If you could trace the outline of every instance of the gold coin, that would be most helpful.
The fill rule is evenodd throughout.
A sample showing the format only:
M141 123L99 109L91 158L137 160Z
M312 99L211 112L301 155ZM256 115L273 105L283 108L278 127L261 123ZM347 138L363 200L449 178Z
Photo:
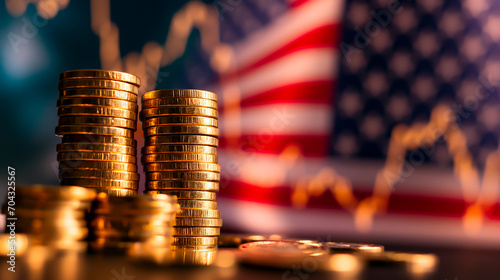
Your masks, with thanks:
M106 188L107 189L112 188L133 189L137 189L139 183L135 181L123 180L101 179L90 179L68 178L64 178L60 181L62 185L72 185L88 187Z
M94 78L113 80L125 82L130 83L139 87L141 83L140 78L134 75L125 72L106 70L84 69L80 70L72 70L60 73L60 80L69 79Z
M175 190L179 191L188 190L206 191L217 192L219 189L219 182L195 181L150 181L146 183L146 189L155 190Z
M184 218L178 217L180 218L176 218L175 223L176 226L195 227L222 227L222 223L223 225L222 219L212 218Z
M151 145L172 144L189 144L206 145L216 147L218 146L218 138L209 136L197 135L164 135L160 136L145 137L145 145L147 146Z
M124 171L133 172L137 172L137 166L136 164L117 162L96 161L84 160L73 160L71 161L59 161L59 169L61 172L70 171L74 169L102 170Z
M137 104L132 102L121 100L105 98L98 98L90 97L86 98L76 97L69 97L65 98L60 98L57 102L57 107L63 106L80 105L89 105L119 108L137 112L138 108Z
M171 248L172 251L174 251L191 250L195 251L214 250L218 248L218 246L214 245L207 246L195 245L172 245Z
M192 125L188 126L164 126L152 127L144 128L144 133L145 137L150 136L168 134L174 134L207 135L217 137L219 136L219 132L218 128L207 126L197 126Z
M96 88L90 89L81 88L79 89L75 89L59 90L59 98L68 97L92 97L107 98L118 99L127 101L132 102L137 104L137 98L138 98L137 94L125 91L116 90L108 89L94 89Z
M216 236L220 234L220 228L210 227L174 227L174 236Z
M106 144L115 144L122 145L131 146L135 148L137 144L136 140L131 138L115 136L96 135L88 134L83 134L79 135L64 135L62 139L62 143L90 143L95 144L99 143Z
M88 152L70 152L66 153L57 153L57 161L69 161L82 160L105 161L111 161L129 163L137 163L135 156L116 153L110 153Z
M142 156L142 162L145 163L168 162L177 162L175 161L188 162L190 161L195 162L200 162L217 163L217 156L213 155L203 154L198 154L190 153L192 154L176 153L164 153L160 154L150 154Z
M324 247L331 253L355 252L372 253L377 253L384 252L384 246L380 245L372 244L354 243L334 242L333 242L321 242L322 246Z
M135 131L137 126L137 122L133 120L121 118L109 117L89 116L85 116L79 115L81 116L63 116L59 118L59 125L98 125L116 127L127 128Z
M146 146L141 149L143 154L169 153L191 153L204 154L208 154L217 155L217 148L209 146L201 145L170 145L152 145Z
M169 89L165 90L157 90L148 92L143 95L142 100L145 100L161 98L202 98L206 99L217 100L217 95L212 92L202 90L190 89Z
M142 106L144 109L149 108L155 108L167 106L188 106L205 107L210 108L217 109L217 102L212 100L207 99L193 98L157 98L159 99L142 100Z
M155 117L164 116L174 115L183 116L183 115L190 116L203 116L207 117L218 118L218 110L210 108L200 107L194 107L180 106L178 107L164 107L158 108L142 109L140 116L142 120Z
M193 200L179 200L178 202L181 208L188 208L207 209L217 209L217 202L215 201L194 200Z
M56 148L57 152L70 152L74 151L97 152L102 152L119 153L131 155L136 155L136 148L132 146L121 145L115 144L88 143L82 142L78 142L74 143L67 143L57 144Z
M137 94L139 93L138 87L132 84L124 82L110 80L100 79L63 79L65 80L60 80L59 85L59 90L65 90L71 88L89 88L110 89L121 90L131 92Z
M174 180L183 180L206 181L220 181L220 173L203 171L164 171L160 172L146 172L146 179L151 181Z
M93 134L114 136L118 136L130 138L134 138L134 131L129 129L122 128L116 127L100 126L78 125L61 125L56 127L55 131L56 135L77 134Z
M83 115L104 116L122 118L134 120L137 120L137 112L129 110L123 109L114 108L98 106L62 106L58 108L58 117L65 116L78 116Z
M185 209L180 208L182 209L178 212L177 217L190 217L211 218L220 218L220 212L219 210L207 209L199 209L183 208Z
M179 237L174 236L173 239L173 244L177 246L187 245L196 246L214 246L218 244L218 239L216 236L210 237L187 237L177 236Z
M135 172L119 171L112 171L92 170L88 170L74 169L71 171L59 171L59 179L68 178L100 178L104 179L123 180L139 181L139 174Z
M93 200L96 195L96 191L74 186L65 186L45 185L38 184L34 185L16 185L16 195L22 195L28 197L33 197L40 200L49 199L76 200Z
M216 199L216 194L215 192L203 191L189 191L167 190L145 190L145 193L152 194L166 194L175 196L180 200L184 199L197 200L195 199L202 200L210 200L212 201Z
M136 190L127 189L123 188L92 188L92 190L94 190L98 193L104 193L110 196L115 197L124 197L135 196L138 194Z
M153 163L144 165L144 171L148 172L169 171L185 170L186 171L205 171L220 172L220 165L211 163L187 162L165 162L163 163Z
M143 123L143 127L159 126L168 125L200 125L218 127L218 120L214 118L207 117L193 116L165 116L163 117L158 117L146 119Z

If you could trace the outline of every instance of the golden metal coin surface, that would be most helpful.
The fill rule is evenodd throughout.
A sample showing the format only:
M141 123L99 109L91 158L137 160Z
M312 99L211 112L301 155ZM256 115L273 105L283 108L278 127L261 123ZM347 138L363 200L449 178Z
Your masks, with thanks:
M59 90L65 90L71 88L90 88L111 89L127 91L137 94L139 91L138 86L125 82L116 81L112 80L98 79L65 79L59 81Z
M178 212L177 217L190 217L209 218L220 218L220 212L219 210L207 209L202 209L180 208L182 209Z
M59 178L100 178L104 179L123 180L139 181L139 174L135 172L119 171L113 171L91 170L74 169L71 171L59 171Z
M209 126L198 126L192 125L188 126L178 125L173 125L171 126L161 126L144 128L144 133L145 137L150 136L168 134L174 134L207 135L217 137L219 136L219 132L218 128L213 127Z
M372 244L354 243L334 242L333 242L321 242L321 245L327 249L330 253L356 252L369 253L379 253L384 251L384 246L380 245Z
M137 126L137 121L129 119L111 117L89 116L79 115L81 116L63 116L59 118L59 125L89 125L93 126L97 125L104 126L116 127L127 128L135 131Z
M218 218L187 218L177 217L175 221L175 225L177 226L192 227L222 227L223 223L222 219Z
M16 185L16 195L22 195L28 197L33 197L40 200L45 199L51 199L74 200L93 200L96 195L96 191L76 186L64 186L46 185L37 184L33 185Z
M216 236L212 237L180 237L182 236L176 237L174 235L173 240L173 244L176 245L188 245L197 246L195 245L202 246L213 246L218 244L218 239Z
M195 181L147 181L146 184L146 188L152 190L160 190L164 189L173 190L179 190L177 191L188 190L206 191L217 192L219 189L219 182Z
M220 181L220 173L204 171L162 171L160 172L147 172L146 175L147 180L153 181L172 180L183 180L206 181Z
M164 107L156 108L142 109L140 115L142 120L150 118L162 116L176 115L183 116L181 115L192 116L203 116L207 117L218 118L218 110L210 108L202 107L193 107L183 106L175 107Z
M162 153L160 154L151 154L143 155L142 160L143 163L167 162L200 162L217 163L217 155L200 154L190 153L192 154L176 153Z
M205 191L193 191L163 190L145 190L146 193L151 194L166 194L175 196L180 200L184 199L195 200L208 200L212 201L216 199L216 194L215 192Z
M146 146L141 149L143 154L169 153L191 153L204 154L208 154L217 155L217 148L215 147L203 145L177 145L167 144L165 145L152 145Z
M104 161L111 161L129 163L136 163L137 161L135 156L122 154L118 153L111 153L89 152L65 152L57 154L57 161L70 161L81 160Z
M99 179L90 179L68 178L64 178L60 181L62 185L72 185L89 187L108 188L114 188L133 189L137 189L139 183L135 181L123 180Z
M122 145L131 146L135 148L137 144L136 140L131 138L116 136L95 135L89 134L83 134L79 135L64 135L62 139L62 143L90 143L97 144L95 143L110 144L115 144Z
M207 209L217 209L217 202L215 201L194 200L193 200L179 200L178 202L181 208L188 208Z
M106 79L120 81L130 83L137 86L140 86L141 82L139 77L125 72L107 70L89 69L83 69L81 70L73 70L62 72L60 75L60 80L69 79L92 78Z
M129 119L133 120L137 120L137 112L129 110L116 108L97 106L93 106L70 105L58 107L58 116L70 116L75 115L77 116L82 115L105 116L121 118Z
M220 234L220 228L212 227L174 227L174 236L216 236Z
M88 143L82 142L78 142L74 143L67 143L57 144L56 149L59 152L71 152L76 151L76 152L80 151L91 152L102 152L119 153L131 155L136 155L136 148L132 146L121 145L115 144Z
M218 120L214 118L197 116L166 116L162 117L156 117L147 119L143 121L143 127L161 126L168 125L200 125L218 127Z
M138 112L138 104L131 102L122 100L105 98L99 98L89 97L85 98L79 97L68 97L64 98L60 98L57 102L57 107L63 106L80 105L89 105L118 108Z
M82 88L77 89L73 89L61 90L59 92L59 97L91 97L108 98L124 100L130 102L137 103L138 95L130 92L117 90L107 89L96 89L94 88L90 89Z
M100 126L78 125L61 125L56 127L55 131L56 135L77 134L93 134L115 136L119 136L124 137L133 138L134 134L134 131L130 129L116 127Z
M113 162L101 161L79 160L71 160L67 161L63 160L64 161L59 161L59 168L60 172L69 172L74 169L97 170L105 170L120 171L137 172L137 165L132 163Z
M217 100L217 96L215 93L208 91L192 89L169 89L165 90L156 90L147 92L143 95L142 100L146 100L160 98L202 98L206 99Z
M220 165L212 163L187 162L164 162L162 163L153 163L144 165L144 170L147 172L170 171L184 170L187 171L205 171L220 172Z
M115 188L97 188L93 187L92 190L94 190L98 193L104 193L110 196L115 197L124 197L135 196L138 194L136 189Z
M174 144L176 145L181 144L185 144L206 145L216 147L218 146L218 138L209 136L197 135L164 135L160 136L145 137L145 145L149 146L150 145Z
M189 106L204 107L216 109L218 108L216 101L211 100L207 99L193 98L157 98L159 99L142 100L142 106L144 109L149 108L153 108L173 106Z

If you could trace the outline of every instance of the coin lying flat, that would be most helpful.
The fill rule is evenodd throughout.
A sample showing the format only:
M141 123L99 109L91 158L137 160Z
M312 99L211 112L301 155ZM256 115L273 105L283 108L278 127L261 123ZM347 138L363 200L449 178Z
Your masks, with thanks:
M136 130L137 122L130 119L118 118L112 117L90 116L86 116L63 116L59 118L59 125L85 125L96 126L94 125L107 126L118 127L131 129L135 131Z
M146 184L146 188L150 190L158 190L167 189L181 191L185 191L189 190L192 191L196 190L201 191L210 191L215 192L219 190L219 182L195 181L147 181Z
M177 217L175 221L175 225L177 226L190 227L221 227L223 223L222 219L214 218L187 218Z
M142 100L145 100L161 98L202 98L206 99L217 100L217 95L212 92L202 90L188 89L171 89L167 90L157 90L148 92L143 95Z
M80 97L66 97L60 98L57 102L57 107L63 106L78 105L91 105L107 107L112 107L129 110L137 112L138 111L138 107L136 103L122 100L105 98L85 97L86 98Z
M74 169L70 171L65 171L63 170L59 172L59 178L100 178L104 179L123 180L139 181L139 174L135 172L119 171L86 170L78 169Z
M95 78L112 80L125 82L130 83L136 86L140 86L141 82L139 77L128 73L117 71L102 70L88 69L84 69L80 70L72 70L64 72L60 74L60 80L69 79Z
M57 160L60 161L91 160L94 161L109 161L118 162L131 163L135 164L137 161L135 156L122 154L118 153L110 153L88 152L70 152L66 153L62 152L57 154Z
M110 89L97 89L93 88L89 89L83 88L77 88L73 89L67 89L59 91L59 97L91 97L108 98L124 100L130 102L137 103L137 94L125 91L116 90Z
M207 171L162 171L160 172L150 172L146 173L146 178L151 181L174 180L183 180L204 181L213 181L218 182L220 179L220 173Z
M209 126L201 126L193 125L189 126L175 125L170 126L165 126L149 127L144 129L144 135L149 136L169 134L178 134L201 135L205 135L217 137L219 136L219 132L218 128L213 127Z
M144 165L144 170L147 172L171 171L177 171L181 170L186 171L203 171L220 172L220 165L212 163L190 162L165 162L161 163L152 163Z
M60 80L59 85L59 90L63 90L71 88L94 88L111 89L127 91L138 94L139 90L138 91L138 86L125 82L116 81L103 79L87 78L89 79L68 79Z
M168 162L198 162L213 163L217 163L217 156L213 155L203 154L196 154L192 153L188 154L180 153L163 153L159 154L147 154L142 157L142 162L145 163Z
M217 209L217 202L213 201L193 200L187 200L183 199L185 200L179 200L178 202L180 206L180 207L187 208L207 209Z
M145 137L145 145L147 146L151 145L174 144L178 145L179 144L185 144L206 145L216 147L218 146L218 138L210 136L198 135L164 135L160 136L155 136Z
M142 103L143 108L156 108L166 106L188 106L205 107L210 108L217 109L217 102L212 100L207 99L193 98L161 98L157 99L143 100Z
M218 120L214 118L209 117L195 116L165 116L161 117L155 117L144 120L143 127L161 126L168 125L200 125L218 127Z
M174 236L216 236L220 234L220 228L212 227L174 227Z
M59 152L74 152L72 151L100 152L121 153L131 155L136 155L136 150L134 147L130 146L114 144L107 144L83 142L69 143L65 142L67 143L57 144L56 149Z
M159 189L155 190L145 190L146 193L151 194L166 194L175 196L180 200L184 199L195 200L208 200L212 201L216 199L216 195L215 192L207 191L191 191L185 190L187 191L171 190L164 190Z
M66 106L62 106L58 107L57 113L59 117L64 116L80 115L103 116L122 118L134 120L137 120L137 112L135 111L123 109L109 107L95 106L87 105L89 106L75 105L68 105Z
M213 246L218 244L218 239L216 236L212 237L185 237L179 236L175 237L174 235L173 240L173 244L178 245L188 245L197 246L195 245L202 246Z
M133 138L134 134L133 130L122 128L116 127L100 126L78 125L61 125L56 127L55 131L56 135L77 134L93 134L115 136Z
M348 252L352 252L375 253L379 253L384 251L384 246L380 245L372 244L352 243L334 242L321 242L322 246L326 248L331 253Z
M122 145L131 146L135 148L137 144L136 140L131 138L126 137L114 136L97 135L87 134L82 134L80 135L64 135L62 139L62 143L86 143L95 144L99 143L106 144L115 144Z
M142 148L142 153L145 154L168 153L189 153L208 154L217 155L217 148L211 146L199 145L177 145L167 144L165 145L152 145L146 146Z
M141 112L141 119L144 120L149 118L163 116L176 115L183 116L181 115L192 116L202 116L207 117L218 118L218 111L215 109L203 107L193 107L183 106L175 107L166 107L143 109Z

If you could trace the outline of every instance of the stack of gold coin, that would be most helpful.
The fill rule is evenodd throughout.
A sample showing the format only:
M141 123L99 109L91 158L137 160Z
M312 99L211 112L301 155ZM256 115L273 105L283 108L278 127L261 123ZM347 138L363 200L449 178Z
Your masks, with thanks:
M101 70L76 70L61 73L59 85L59 99L57 103L59 124L56 128L56 135L62 136L62 143L57 145L57 158L59 162L59 176L62 185L75 185L97 189L118 195L126 195L136 193L138 188L139 176L137 172L136 143L134 136L137 124L137 115L138 111L137 100L140 81L138 77L127 73Z
M174 249L198 248L205 250L217 248L217 237L220 233L222 222L215 198L219 188L220 172L220 167L217 163L218 129L217 95L209 91L181 89L179 90L161 90L148 92L143 95L141 116L145 139L145 145L142 150L142 161L144 165L146 180L146 192L154 194L163 193L177 196L181 209L177 216L174 231Z
M103 252L107 253L112 252L122 253L127 251L133 245L137 243L149 247L170 249L172 244L173 227L176 213L179 209L176 197L162 194L158 195L139 195L124 197L109 196L107 193L102 192L97 195L96 201L92 209L90 225L91 236L89 250L96 252Z
M96 194L94 190L78 187L68 186L63 188L59 186L35 185L20 186L18 185L15 192L15 205L11 207L8 199L4 204L1 211L7 216L7 226L14 225L13 231L17 234L26 234L30 240L30 244L35 245L43 245L58 249L68 249L85 250L87 245L86 241L88 234L87 224L86 220Z

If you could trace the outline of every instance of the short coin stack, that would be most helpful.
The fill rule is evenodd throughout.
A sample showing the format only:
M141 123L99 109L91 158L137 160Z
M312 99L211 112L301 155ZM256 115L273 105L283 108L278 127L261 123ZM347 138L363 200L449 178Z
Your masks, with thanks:
M218 122L217 96L212 92L197 90L179 89L181 90L161 90L148 92L143 95L141 116L145 139L142 155L146 179L146 192L153 194L162 193L177 196L181 209L177 216L174 231L174 249L198 248L206 250L216 248L222 222L215 198L219 188L220 172L220 167L217 163L218 129Z
M140 244L144 247L155 248L165 248L170 251L172 243L173 228L176 213L179 209L176 198L168 195L139 195L124 197L116 197L110 196L104 193L99 193L91 213L90 231L91 233L89 249L94 252L115 253L123 253L129 250L133 244Z
M22 186L18 185L16 189L15 207L9 207L10 203L5 203L2 208L2 211L9 219L15 215L15 227L14 231L19 234L23 233L27 234L32 245L42 245L49 246L56 249L75 250L81 251L87 248L86 239L88 235L87 223L86 219L96 194L93 190L79 187L69 187L61 188L60 186L34 185Z
M98 189L116 195L127 195L137 193L139 177L137 170L136 148L137 144L134 135L136 129L138 108L137 103L140 81L138 77L130 74L116 71L94 70L75 70L61 73L59 85L59 99L57 103L59 124L56 128L56 135L62 136L62 143L57 145L57 158L59 162L59 176L62 185L74 185Z

